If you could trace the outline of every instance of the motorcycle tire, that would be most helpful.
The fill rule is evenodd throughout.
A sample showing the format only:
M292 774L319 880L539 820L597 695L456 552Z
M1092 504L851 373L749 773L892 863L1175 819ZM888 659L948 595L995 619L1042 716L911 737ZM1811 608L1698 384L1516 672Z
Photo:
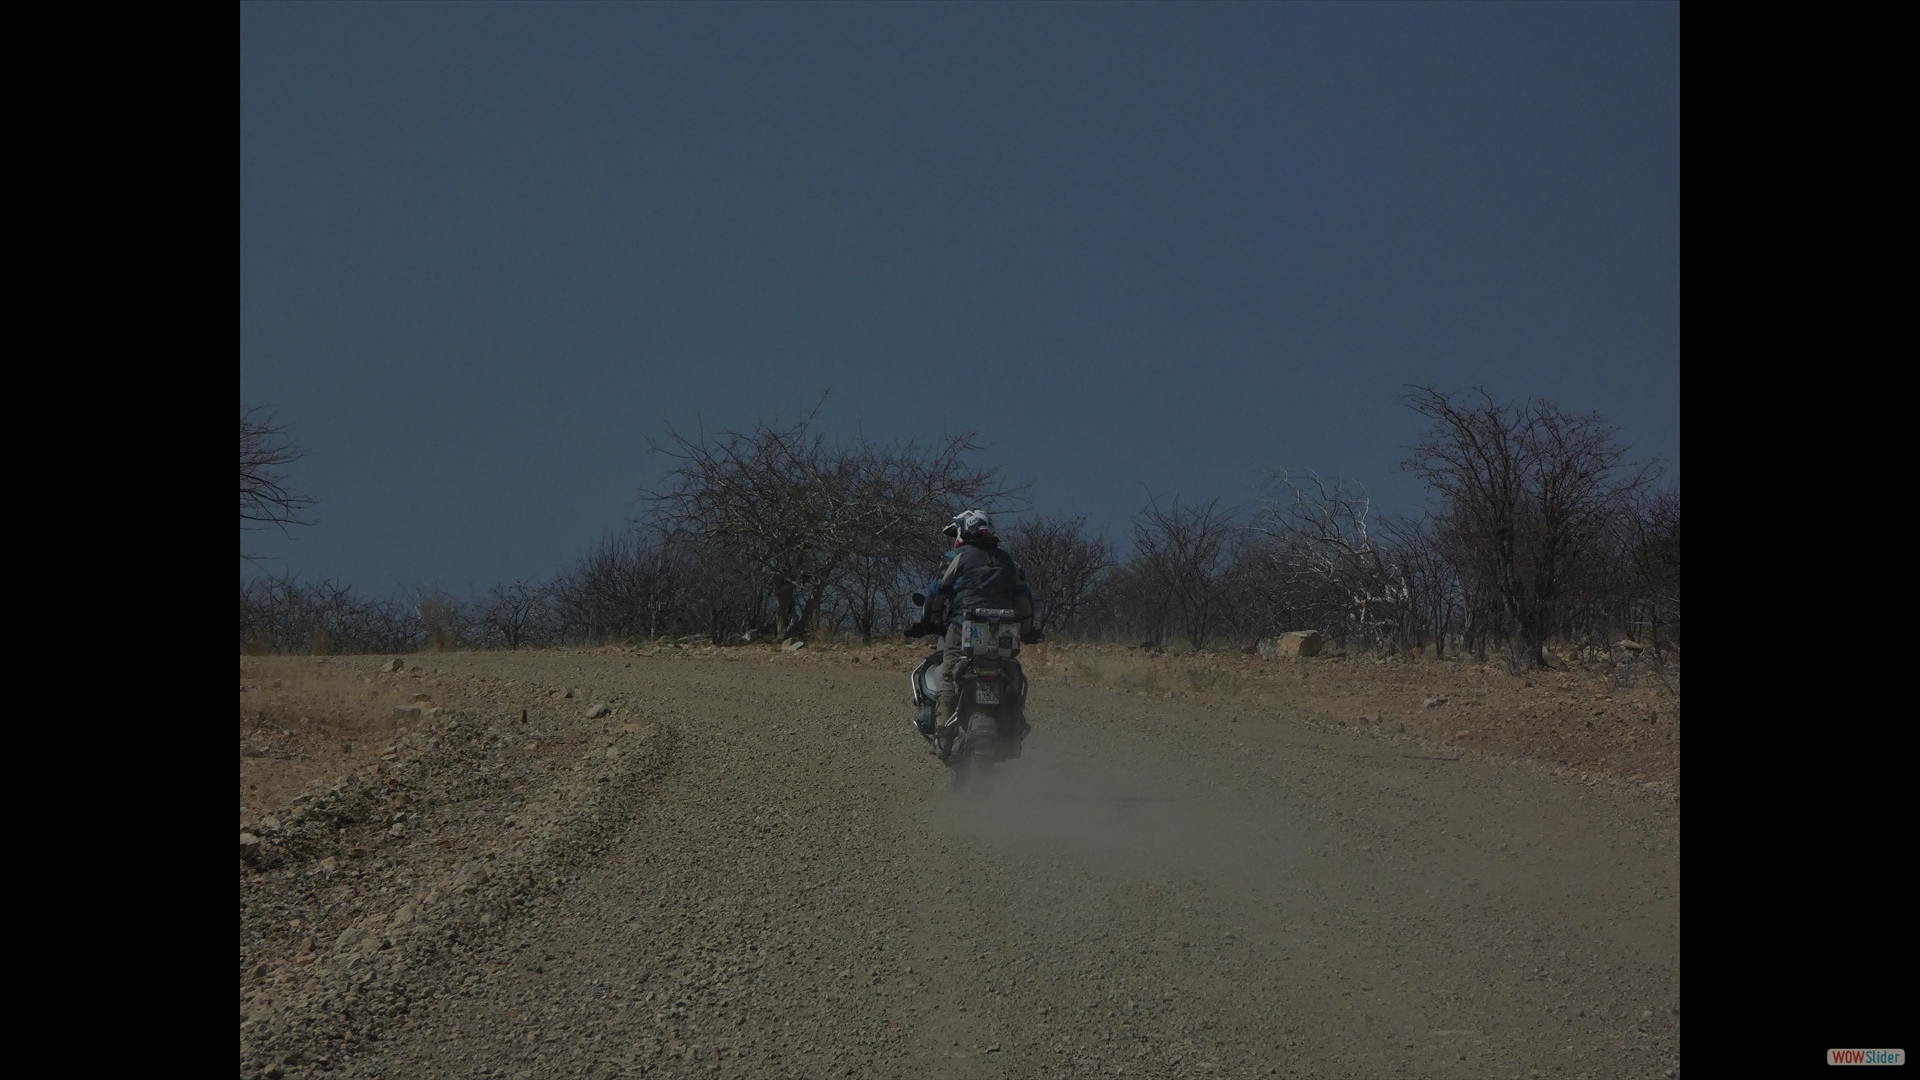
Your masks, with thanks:
M971 716L964 737L966 756L976 763L990 763L999 760L1001 750L997 718L986 714L976 713Z

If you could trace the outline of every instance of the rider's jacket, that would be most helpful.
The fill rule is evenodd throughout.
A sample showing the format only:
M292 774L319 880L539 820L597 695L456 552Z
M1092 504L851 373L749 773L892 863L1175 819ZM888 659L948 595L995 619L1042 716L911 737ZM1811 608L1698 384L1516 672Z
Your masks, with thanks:
M1031 594L1024 575L1010 555L999 548L996 540L975 540L966 542L952 552L930 590L926 613L927 621L956 621L970 608L1013 608L1024 618L1032 618Z

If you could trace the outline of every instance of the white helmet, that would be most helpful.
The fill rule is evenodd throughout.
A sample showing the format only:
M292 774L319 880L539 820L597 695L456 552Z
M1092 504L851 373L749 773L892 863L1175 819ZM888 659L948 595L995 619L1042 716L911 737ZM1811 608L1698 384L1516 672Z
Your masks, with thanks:
M964 541L984 536L989 537L994 536L991 520L986 512L979 510L967 510L956 516L943 530L943 534L958 541Z

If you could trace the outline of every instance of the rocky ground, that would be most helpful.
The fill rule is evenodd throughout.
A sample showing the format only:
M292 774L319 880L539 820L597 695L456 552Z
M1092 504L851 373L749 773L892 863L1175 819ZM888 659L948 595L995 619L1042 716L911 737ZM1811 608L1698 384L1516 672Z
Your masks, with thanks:
M1042 646L1028 652L1035 734L981 791L955 797L909 724L906 647L784 651L766 647L475 653L389 658L242 658L241 1076L414 1077L1674 1076L1678 1069L1678 670L1616 657L1569 658L1567 670L1524 679L1468 664L1374 664L1352 658L1153 657L1136 650Z

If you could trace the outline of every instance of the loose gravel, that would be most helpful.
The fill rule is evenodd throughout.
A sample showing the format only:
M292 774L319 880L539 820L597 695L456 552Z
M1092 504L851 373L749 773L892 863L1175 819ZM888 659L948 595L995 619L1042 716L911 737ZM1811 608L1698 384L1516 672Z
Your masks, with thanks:
M422 659L407 672L375 672L385 658L333 658L395 688L429 687L443 710L394 743L376 766L242 826L240 1074L244 1077L728 1077L1677 1076L1679 802L1667 792L1601 783L1233 702L1153 699L1051 677L1035 680L1027 751L976 791L956 796L910 724L904 663L746 649L462 654Z

